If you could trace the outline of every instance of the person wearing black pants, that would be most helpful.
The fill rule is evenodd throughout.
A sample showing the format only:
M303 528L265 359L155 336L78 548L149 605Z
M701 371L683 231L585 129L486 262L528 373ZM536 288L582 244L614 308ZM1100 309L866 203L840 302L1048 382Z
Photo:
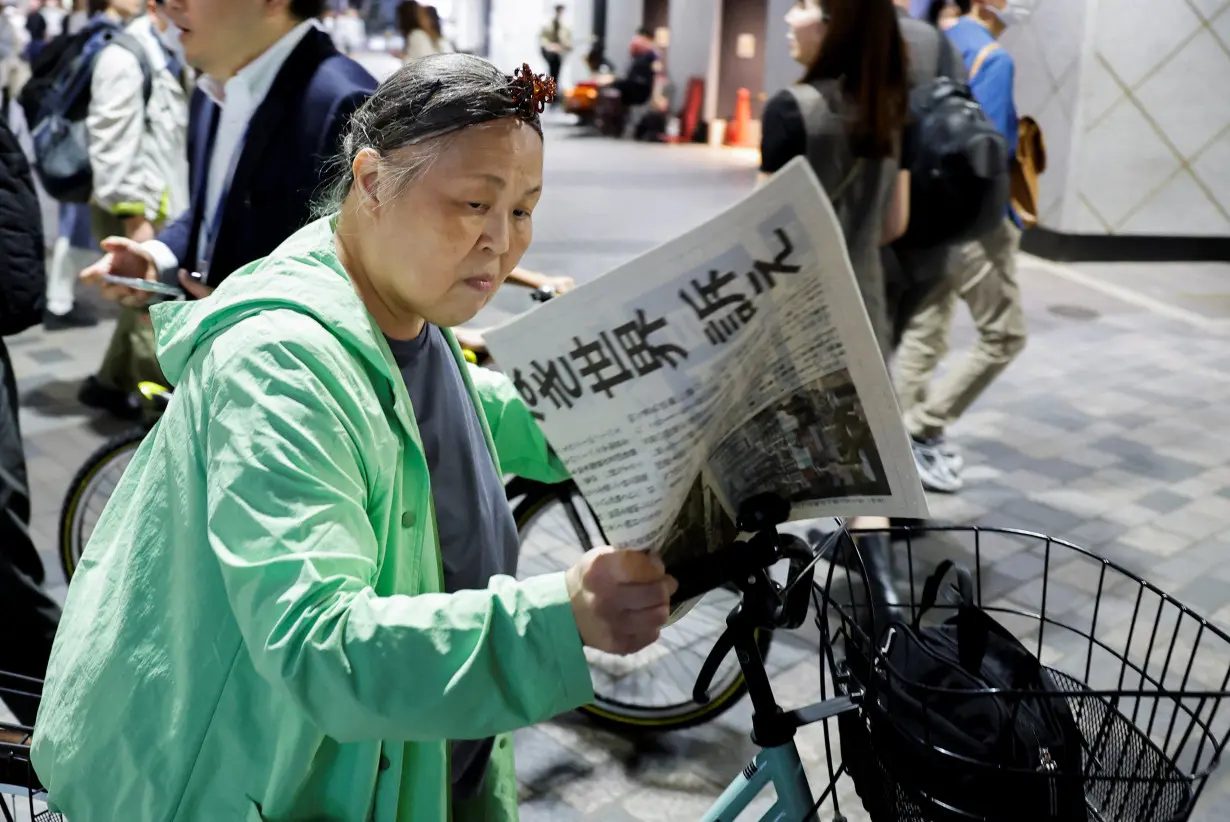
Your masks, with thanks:
M568 27L563 21L565 6L561 4L555 6L553 18L545 24L540 34L540 47L544 58L548 66L548 75L559 83L562 62L565 55L572 50L572 35Z
M30 496L19 421L16 378L2 337L15 334L41 322L45 287L44 249L39 206L29 165L5 118L0 118L0 640L4 647L0 670L38 680L43 679L60 615L59 606L43 591L44 569L29 532ZM8 679L0 680L0 697L23 726L32 727L37 710L37 684Z
M16 385L6 345L0 340L0 369L3 373L3 393L0 397L0 551L0 637L5 649L0 666L6 672L36 679L43 679L60 615L59 606L43 591L44 569L28 530L30 506L26 469L18 425ZM36 687L27 688L16 682L2 682L0 687L12 687L30 695L21 695L0 690L0 696L22 725L32 728L37 710Z

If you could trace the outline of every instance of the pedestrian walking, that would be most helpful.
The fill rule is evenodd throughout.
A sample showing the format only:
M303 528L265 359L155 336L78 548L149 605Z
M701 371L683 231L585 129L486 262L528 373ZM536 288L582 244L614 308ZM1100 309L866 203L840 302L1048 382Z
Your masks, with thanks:
M540 34L540 49L548 67L548 75L559 83L563 59L573 50L572 31L564 21L566 6L562 4L556 4L552 18L542 28Z
M952 251L946 277L929 293L907 324L897 351L895 387L922 481L929 490L953 493L963 488L961 456L946 439L947 431L1026 346L1026 323L1015 263L1022 232L1022 221L1010 204L1003 220L987 234ZM946 31L963 56L973 94L1015 153L1018 141L1018 117L1013 94L1015 66L1012 56L996 42L1008 26L1028 20L1033 0L972 0L971 10ZM935 370L948 351L949 333L958 302L966 303L979 335L974 347L939 380L931 384Z
M157 231L184 212L189 203L187 131L188 119L187 69L167 33L172 28L163 5L155 0L113 0L106 14L127 20L143 9L146 15L134 18L125 30L136 50L114 42L101 49L94 68L87 124L93 188L89 207L93 238L100 243L110 236L122 236L137 243L154 238ZM141 408L134 398L141 381L164 382L153 349L153 330L145 307L124 307L97 373L86 380L78 394L81 403L123 417L135 417Z

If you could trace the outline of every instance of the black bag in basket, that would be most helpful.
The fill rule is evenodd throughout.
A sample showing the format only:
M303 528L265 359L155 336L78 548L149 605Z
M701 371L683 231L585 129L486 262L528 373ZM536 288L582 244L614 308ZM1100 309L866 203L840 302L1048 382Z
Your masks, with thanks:
M923 614L935 605L941 582L955 564L946 560L927 581L913 626L897 621L881 637L881 652L870 675L864 707L870 744L843 744L843 752L861 759L873 754L880 762L848 762L854 779L885 777L903 790L885 792L885 786L860 785L859 795L875 794L872 804L901 802L906 796L933 821L984 819L999 822L1088 822L1082 767L1082 737L1065 698L1050 674L1016 637L974 604L973 581L967 569L957 567L960 599L955 615L936 627L919 627Z

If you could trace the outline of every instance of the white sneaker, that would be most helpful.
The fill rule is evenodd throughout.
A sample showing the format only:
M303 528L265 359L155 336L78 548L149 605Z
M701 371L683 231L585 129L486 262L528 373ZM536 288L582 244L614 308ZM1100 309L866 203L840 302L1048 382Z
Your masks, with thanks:
M960 474L965 465L964 458L957 446L952 443L941 435L933 439L931 443L948 462L951 467L954 474Z
M912 447L921 481L926 490L941 493L955 493L962 489L963 483L956 468L948 456L944 454L941 444L935 440L921 441L912 439Z

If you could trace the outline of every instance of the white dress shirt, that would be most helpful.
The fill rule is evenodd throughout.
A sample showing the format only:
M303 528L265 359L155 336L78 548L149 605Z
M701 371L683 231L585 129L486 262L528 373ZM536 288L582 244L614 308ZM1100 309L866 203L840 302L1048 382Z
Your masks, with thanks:
M215 221L221 218L221 199L227 191L241 155L249 122L267 95L285 62L309 31L319 24L313 18L298 25L222 85L206 75L199 78L198 85L220 108L218 126L212 149L197 243L198 259L209 253L211 231L216 240ZM160 272L175 272L180 266L180 262L168 246L156 239L144 244L150 251ZM207 267L209 261L201 259L202 267Z

